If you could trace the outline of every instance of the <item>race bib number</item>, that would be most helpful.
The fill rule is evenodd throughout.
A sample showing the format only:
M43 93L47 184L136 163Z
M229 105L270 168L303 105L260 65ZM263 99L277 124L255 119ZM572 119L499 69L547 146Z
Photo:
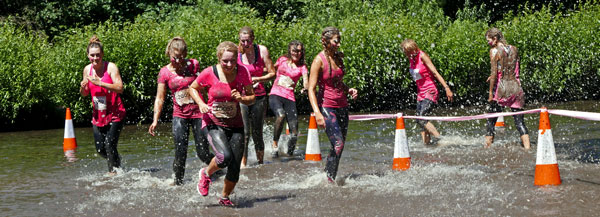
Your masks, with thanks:
M284 75L281 75L278 80L278 81L277 85L281 86L287 89L293 89L293 86L295 82L289 77Z
M194 102L190 95L188 94L187 89L185 89L183 90L177 91L174 95L176 103L180 106L187 105L185 104L190 104L194 103Z
M236 102L214 102L212 106L212 112L215 117L220 118L226 118L226 119L235 117L237 113L237 107L238 103Z
M411 75L412 76L414 81L417 81L421 79L422 78L419 72L419 69L411 69L409 70Z
M99 111L105 111L107 108L107 103L106 96L94 96L93 99L94 107Z

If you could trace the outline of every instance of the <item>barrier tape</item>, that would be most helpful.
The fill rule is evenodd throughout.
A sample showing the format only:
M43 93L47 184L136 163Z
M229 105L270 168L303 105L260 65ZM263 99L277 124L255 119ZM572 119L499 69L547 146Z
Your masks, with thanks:
M516 112L489 113L471 116L449 116L445 117L433 116L403 116L403 118L410 119L432 120L441 121L458 121L471 120L492 118L496 117L505 116L509 116L523 114L527 114L538 113L542 111L542 109L531 109L533 110L528 110ZM576 118L585 120L600 121L600 113L586 112L575 111L565 110L546 110L551 114ZM350 115L348 120L356 120L361 121L365 120L386 119L396 118L398 114L364 114L362 115Z

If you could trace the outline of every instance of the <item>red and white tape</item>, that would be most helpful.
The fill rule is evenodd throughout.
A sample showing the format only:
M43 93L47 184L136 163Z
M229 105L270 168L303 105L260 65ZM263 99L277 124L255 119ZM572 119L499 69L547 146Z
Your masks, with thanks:
M539 113L543 109L531 109L533 110L528 110L516 112L489 113L471 116L449 116L445 117L433 116L403 116L404 118L409 119L434 120L439 121L460 121L482 119L492 118L496 117L505 116L509 116L522 114L526 114ZM563 110L555 110L549 109L548 113L556 115L569 117L581 119L585 120L600 121L600 113ZM395 118L398 116L395 114L365 114L361 115L350 115L348 120L356 120L361 121L365 120L388 119Z

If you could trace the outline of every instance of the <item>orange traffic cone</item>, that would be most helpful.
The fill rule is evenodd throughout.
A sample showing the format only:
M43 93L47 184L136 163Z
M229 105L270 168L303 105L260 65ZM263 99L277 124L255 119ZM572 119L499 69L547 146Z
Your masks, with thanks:
M501 117L498 117L497 121L496 121L495 126L496 128L503 127L501 128L505 127L504 117L503 116L499 116Z
M305 160L310 161L321 161L321 157L320 144L318 135L318 131L317 127L316 120L314 113L311 113L307 138L307 144L305 156Z
M398 113L397 116L396 123L395 144L394 149L393 170L406 170L410 168L410 157L405 127L404 121L402 113Z
M536 160L535 177L534 184L539 186L540 185L560 185L561 183L560 175L556 155L555 150L549 118L548 112L546 108L542 108L540 115L539 128Z
M286 128L286 135L289 135L290 133L289 125L286 123L285 122Z
M70 110L68 107L66 110L65 126L64 137L63 147L64 153L68 160L70 161L74 161L75 159L75 151L77 147L73 124Z

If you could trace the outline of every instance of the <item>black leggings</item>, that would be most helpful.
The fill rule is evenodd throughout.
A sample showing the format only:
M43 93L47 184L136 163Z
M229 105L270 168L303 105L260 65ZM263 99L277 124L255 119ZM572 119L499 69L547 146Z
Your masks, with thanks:
M215 153L215 160L219 168L223 168L227 167L226 179L232 182L237 182L239 178L241 160L243 153L243 134L244 130L241 128L229 128L216 125L208 125L208 140Z
M271 109L276 117L274 125L273 141L278 142L281 134L283 130L283 122L286 118L290 131L290 138L288 146L290 148L293 150L296 145L298 134L298 123L296 105L295 101L290 100L276 95L269 95L269 104Z
M206 129L203 133L202 124L202 119L198 118L187 118L173 117L172 126L173 135L175 147L175 158L173 162L173 170L175 174L175 184L179 185L183 183L183 178L184 178L187 155L189 136L189 127L191 124L195 142L197 155L204 163L208 165L214 156L209 150L208 143L206 136Z
M325 171L328 177L335 180L341 156L344 146L347 133L349 116L347 107L339 108L331 108L321 107L321 112L324 117L326 126L325 129L327 135L330 141L331 145L330 153L328 155L326 164Z
M247 153L247 149L250 139L250 135L252 135L252 139L255 145L255 151L264 151L263 130L264 118L266 114L266 96L257 96L255 99L255 103L249 106L240 103L241 112L243 120L244 126L244 145L245 153Z
M418 102L417 107L417 116L425 116L429 114L433 109L434 105L434 102L428 99L422 99L424 100ZM418 125L422 128L423 131L425 131L425 125L430 121L426 120L418 119L417 120Z
M93 131L96 149L97 153L102 157L107 159L109 172L114 172L114 168L119 168L121 164L121 159L117 150L118 140L123 126L122 122L112 122L104 127L93 126Z
M513 115L516 127L519 132L520 136L522 136L526 134L528 134L528 130L525 124L524 123L524 116L525 115L522 114L518 115ZM494 118L488 118L487 121L487 136L494 136L495 134L495 124L498 118ZM488 108L488 113L493 113L502 112L502 106L501 106L494 102L494 103L490 104ZM523 111L523 109L511 108L511 111L514 112Z

